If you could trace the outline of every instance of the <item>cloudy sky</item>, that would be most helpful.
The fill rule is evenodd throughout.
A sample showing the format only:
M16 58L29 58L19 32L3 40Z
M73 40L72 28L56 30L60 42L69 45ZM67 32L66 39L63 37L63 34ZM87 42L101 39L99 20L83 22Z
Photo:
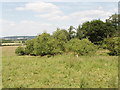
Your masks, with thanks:
M89 21L95 19L100 19L104 21L106 19L111 15L118 12L118 3L116 2L69 2L64 2L59 0L57 0L61 2L55 2L55 0L52 2L48 1L44 2L43 1L27 2L2 2L0 6L2 12L0 12L2 16L0 18L0 22L2 26L2 31L0 36L4 36L23 35L37 35L43 32L46 32L51 33L56 30L56 28L60 27L61 28L66 29L71 25L75 26L76 27L86 21Z

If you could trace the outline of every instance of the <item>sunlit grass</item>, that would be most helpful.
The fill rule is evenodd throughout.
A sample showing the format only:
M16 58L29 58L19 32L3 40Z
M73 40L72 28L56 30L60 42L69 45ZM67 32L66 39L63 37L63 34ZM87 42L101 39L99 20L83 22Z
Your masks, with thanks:
M49 58L45 56L44 57L36 56L19 56L15 55L14 51L16 47L14 47L10 46L12 47L3 47L3 57L2 55L3 63L3 79L2 77L3 83L3 87L6 88L52 88L98 88L113 88L118 87L118 76L118 57L116 56L109 56L105 55L101 56L100 55L92 56L84 56L76 57L73 55L67 54L69 55L60 55L49 57Z

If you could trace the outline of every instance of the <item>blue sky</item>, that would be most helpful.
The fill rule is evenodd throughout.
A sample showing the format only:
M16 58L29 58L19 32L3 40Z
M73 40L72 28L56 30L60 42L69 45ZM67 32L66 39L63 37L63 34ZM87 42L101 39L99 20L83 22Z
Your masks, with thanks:
M2 2L2 16L0 19L0 20L2 23L2 31L1 36L5 36L22 35L37 35L43 32L46 32L51 33L55 31L57 27L64 28L62 29L66 29L71 25L72 25L76 27L86 21L89 21L95 19L100 19L104 21L107 18L113 14L118 12L118 3L116 2L54 2L46 2L41 1L37 2Z

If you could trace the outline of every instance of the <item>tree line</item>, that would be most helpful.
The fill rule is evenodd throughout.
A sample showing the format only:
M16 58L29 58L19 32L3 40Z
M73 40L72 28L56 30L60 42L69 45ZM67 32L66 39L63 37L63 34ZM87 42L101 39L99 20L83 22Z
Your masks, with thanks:
M32 55L37 56L52 55L61 54L65 52L72 52L77 55L90 55L95 53L98 48L101 48L108 49L112 52L109 53L112 55L118 55L119 53L119 48L118 33L119 33L118 29L118 25L119 21L118 19L119 15L117 14L113 14L115 15L110 16L108 20L107 18L105 22L104 23L101 19L84 22L81 26L80 24L76 29L74 26L70 26L67 30L63 29L57 28L57 30L50 35L49 33L43 33L39 35L35 38L26 42L26 44L25 48L21 47L18 47L16 50L16 54L21 55Z

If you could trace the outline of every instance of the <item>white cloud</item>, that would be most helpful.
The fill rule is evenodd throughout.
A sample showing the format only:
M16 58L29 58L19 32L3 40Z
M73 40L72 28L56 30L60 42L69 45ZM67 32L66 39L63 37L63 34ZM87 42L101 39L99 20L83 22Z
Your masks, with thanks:
M55 14L47 13L49 14L44 14L36 15L37 17L47 19L45 20L49 20L47 21L54 23L52 22L57 23L54 25L59 24L58 26L62 28L68 29L67 28L71 25L72 25L76 27L80 24L84 23L86 21L90 21L96 19L100 19L104 21L106 20L104 19L106 19L111 15L115 13L111 10L112 11L98 10L100 9L96 10L90 10L75 12L71 13L67 15L63 14L64 15Z
M116 12L117 10L118 9L114 9L109 11L105 11L103 7L99 6L98 9L93 10L89 10L83 11L75 12L68 14L66 14L62 11L61 11L59 7L51 3L43 2L36 2L32 3L34 2L25 4L25 6L23 7L17 7L16 10L31 10L35 12L40 12L36 15L33 16L37 17L47 19L47 20L55 22L57 21L58 22L68 22L72 21L73 22L84 23L82 22L94 19L101 19L103 20L109 16L109 15L113 14L115 14L111 12ZM60 1L62 0L58 0Z
M99 10L100 9L96 10L89 10L77 12L74 12L70 14L66 15L64 14L62 15L49 13L45 14L36 15L37 17L46 19L50 21L54 22L58 21L56 22L66 23L70 23L71 22L77 24L75 23L79 24L83 23L83 22L95 19L99 19L104 20L110 16L110 15L115 14L111 11Z
M64 15L54 14L50 13L52 14L46 14L38 15L34 15L37 17L46 19L50 21L57 21L55 20L59 21L62 21L69 20L69 16Z
M62 13L60 9L55 5L51 3L41 2L35 2L31 3L24 4L26 5L23 7L17 7L16 10L30 10L35 12L46 13L60 14Z
M66 29L67 28L71 25L75 26L76 27L80 24L81 24L86 21L89 21L95 19L100 19L104 20L110 16L110 15L114 14L117 10L116 8L108 11L104 10L104 8L102 7L98 7L96 10L96 8L93 10L80 11L74 12L67 14L66 14L62 11L61 11L59 7L51 3L43 2L35 2L31 3L27 3L24 7L17 7L16 10L21 11L30 11L37 12L37 14L33 16L40 18L41 22L31 21L25 20L19 21L21 22L16 22L4 20L2 22L3 25L2 36L13 35L36 35L45 31L49 33L51 33L56 30L57 27L64 28ZM44 20L49 22L45 22L44 24ZM47 31L48 30L50 31Z
M88 11L76 12L71 14L70 17L74 20L78 20L82 19L83 22L87 20L98 19L102 19L102 20L106 18L113 13L109 11L99 10L86 10Z
M103 9L103 7L99 6L98 9Z
M45 31L49 33L51 33L56 30L57 27L64 28L62 29L66 29L71 25L72 25L76 27L80 24L81 24L86 21L96 19L100 19L104 20L114 13L112 11L114 10L109 11L101 10L86 10L88 11L75 12L68 15L63 14L63 15L48 13L39 15L35 15L40 18L44 18L48 20L49 21L48 23L40 22L33 21L23 20L19 22L10 21L6 20L0 20L1 23L2 21L2 32L1 36L16 35L36 35ZM55 24L52 24L53 23Z

